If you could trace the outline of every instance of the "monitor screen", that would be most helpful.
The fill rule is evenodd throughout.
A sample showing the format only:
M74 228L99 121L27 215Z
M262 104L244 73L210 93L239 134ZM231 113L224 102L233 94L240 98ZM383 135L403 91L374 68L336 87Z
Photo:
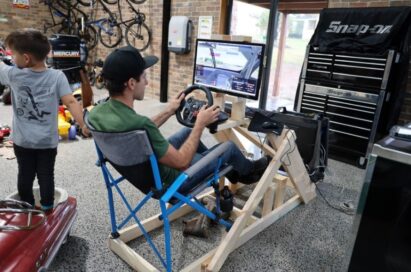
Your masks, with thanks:
M264 51L265 45L261 44L240 42L197 39L195 61L194 66L193 83L207 87L213 91L225 93L231 95L257 100L259 95L259 91L261 83Z

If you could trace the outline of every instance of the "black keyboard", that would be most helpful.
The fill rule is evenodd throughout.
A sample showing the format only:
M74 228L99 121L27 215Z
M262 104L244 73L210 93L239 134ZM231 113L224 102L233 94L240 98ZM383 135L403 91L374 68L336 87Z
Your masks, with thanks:
M245 116L248 118L253 118L256 112L258 112L264 115L265 116L270 117L274 111L270 111L257 108L251 107L246 106L245 112ZM230 103L225 103L224 111L227 113L231 114L232 106L232 104Z

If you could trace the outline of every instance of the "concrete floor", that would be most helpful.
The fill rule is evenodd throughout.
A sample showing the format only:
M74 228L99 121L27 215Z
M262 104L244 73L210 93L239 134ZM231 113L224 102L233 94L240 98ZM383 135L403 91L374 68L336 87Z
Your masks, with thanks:
M319 196L307 205L301 205L231 254L220 271L285 271L289 272L300 271L340 271L346 255L346 249L350 236L353 217L332 209ZM56 186L64 188L72 195L77 198L79 215L71 233L72 237L67 244L63 245L51 266L49 271L128 271L132 269L107 248L107 240L110 230L106 191L100 170L94 165L96 158L93 141L89 139L71 142L60 142L55 170ZM323 183L317 185L324 195L332 204L337 206L346 201L352 201L356 204L363 179L364 171L347 164L329 160L329 171ZM201 239L182 236L182 225L181 220L173 224L172 228L175 271L194 260L216 245L223 231L215 227L212 237L208 239ZM6 160L0 157L0 199L16 190L17 160ZM147 97L144 101L134 103L136 110L149 116L161 110L165 105ZM152 263L159 263L141 239L130 244ZM12 112L11 106L0 105L0 123L11 124ZM137 201L143 195L128 184L124 184L123 188L129 199ZM168 136L180 127L174 117L160 129ZM158 213L157 204L152 201L149 205L139 216L143 219ZM203 139L209 146L216 141L206 132ZM157 231L154 235L157 243L162 243L162 233ZM105 96L103 92L97 91L97 97ZM125 214L124 208L118 214Z

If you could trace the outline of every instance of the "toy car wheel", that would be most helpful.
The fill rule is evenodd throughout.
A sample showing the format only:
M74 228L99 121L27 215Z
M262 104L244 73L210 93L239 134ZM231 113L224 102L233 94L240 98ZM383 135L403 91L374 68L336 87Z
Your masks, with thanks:
M62 243L63 244L65 244L69 242L71 235L71 229L70 229L64 239Z
M7 86L5 86L1 84L0 85L0 97L2 95L6 87Z
M72 125L69 130L68 137L69 140L74 140L76 139L77 131L76 127L73 125Z

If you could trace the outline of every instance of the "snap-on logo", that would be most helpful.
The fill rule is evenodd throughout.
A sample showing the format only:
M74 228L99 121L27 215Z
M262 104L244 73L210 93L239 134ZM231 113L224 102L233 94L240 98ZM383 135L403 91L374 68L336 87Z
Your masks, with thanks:
M353 25L341 24L341 21L332 21L329 27L326 31L326 32L331 33L343 33L341 34L350 33L355 33L355 35L358 35L366 33L385 34L391 33L390 32L391 28L392 30L393 25L379 25L381 24L371 26L363 24L359 25Z

